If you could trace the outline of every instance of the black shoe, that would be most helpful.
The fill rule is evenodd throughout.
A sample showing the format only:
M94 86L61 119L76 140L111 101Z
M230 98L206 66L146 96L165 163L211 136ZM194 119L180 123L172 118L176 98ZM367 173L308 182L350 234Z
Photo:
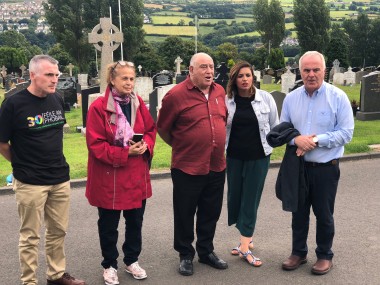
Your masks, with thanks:
M217 269L226 269L228 268L228 264L223 260L218 257L213 251L212 253L208 254L210 255L200 257L199 260L200 263L203 263L213 267Z
M181 275L185 276L189 276L193 275L193 265L192 260L188 259L184 259L180 261L180 265L178 270Z

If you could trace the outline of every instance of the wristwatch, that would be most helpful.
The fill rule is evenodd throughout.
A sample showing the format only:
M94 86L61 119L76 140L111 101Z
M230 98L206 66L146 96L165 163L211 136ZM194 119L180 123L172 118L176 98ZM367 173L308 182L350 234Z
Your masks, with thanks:
M318 147L318 141L319 141L317 136L315 136L313 137L313 141Z

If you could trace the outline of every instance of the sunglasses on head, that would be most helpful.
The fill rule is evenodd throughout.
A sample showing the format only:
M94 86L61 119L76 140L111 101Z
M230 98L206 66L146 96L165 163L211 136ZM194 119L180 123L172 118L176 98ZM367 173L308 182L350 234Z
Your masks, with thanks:
M134 67L134 63L133 62L125 61L119 61L112 67L112 71L114 71L118 65L123 66L125 66Z

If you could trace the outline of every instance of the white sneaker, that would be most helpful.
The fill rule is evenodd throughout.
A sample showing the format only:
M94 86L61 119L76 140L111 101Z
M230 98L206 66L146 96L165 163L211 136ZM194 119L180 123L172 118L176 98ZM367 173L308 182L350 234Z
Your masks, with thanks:
M125 271L133 276L134 278L139 280L147 278L147 275L145 270L139 266L138 262L136 260L136 262L126 267Z
M107 268L109 269L104 269L103 278L104 276L104 281L106 285L115 285L119 284L117 273L117 270L115 268L111 267Z

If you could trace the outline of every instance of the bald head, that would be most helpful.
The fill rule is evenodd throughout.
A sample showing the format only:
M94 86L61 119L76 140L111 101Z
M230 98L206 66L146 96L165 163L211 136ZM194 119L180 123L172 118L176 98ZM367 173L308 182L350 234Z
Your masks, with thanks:
M212 57L205 53L198 53L194 54L190 61L189 74L190 72L190 79L194 85L198 87L201 91L208 94L209 88L213 82L214 74L214 63Z

